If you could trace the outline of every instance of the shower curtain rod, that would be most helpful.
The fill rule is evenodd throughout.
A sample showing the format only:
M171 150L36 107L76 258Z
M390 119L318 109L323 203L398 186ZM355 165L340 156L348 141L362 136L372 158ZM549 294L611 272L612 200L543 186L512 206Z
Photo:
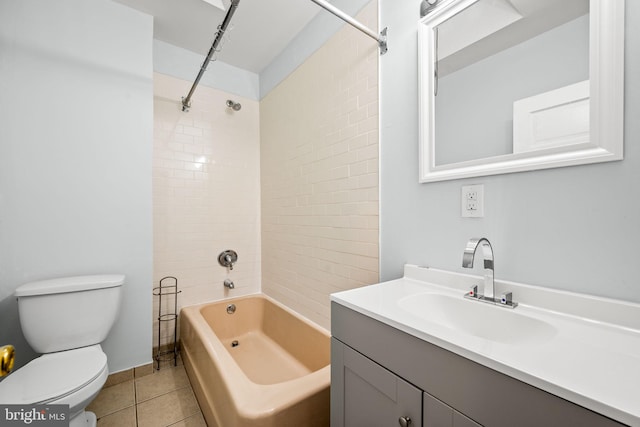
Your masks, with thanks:
M370 37L377 41L380 49L380 55L387 53L387 26L382 30L379 35L358 21L324 0L310 0L318 5L354 27Z
M206 70L209 63L218 46L235 11L239 4L240 0L231 0L231 3L222 23L218 27L215 39L209 51L193 84L187 96L182 98L182 111L187 113L191 105L191 98L202 76Z

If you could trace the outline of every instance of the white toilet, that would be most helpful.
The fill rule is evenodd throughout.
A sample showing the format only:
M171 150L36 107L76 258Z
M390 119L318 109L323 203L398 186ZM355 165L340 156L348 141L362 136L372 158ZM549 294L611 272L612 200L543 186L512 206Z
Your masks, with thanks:
M0 384L0 404L69 404L70 427L96 425L96 415L84 409L97 396L108 376L107 358L100 345L107 336L118 315L125 275L95 275L63 278L27 283L16 289L21 327L26 339L33 349L42 355L6 377Z

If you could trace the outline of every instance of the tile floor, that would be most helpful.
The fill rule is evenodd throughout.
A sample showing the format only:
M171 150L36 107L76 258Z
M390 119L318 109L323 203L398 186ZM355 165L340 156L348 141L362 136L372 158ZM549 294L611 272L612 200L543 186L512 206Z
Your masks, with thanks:
M207 427L188 379L183 365L179 359L178 366L174 367L172 363L164 362L159 371L154 370L151 365L122 372L111 375L100 393L87 409L95 413L98 419L97 427Z

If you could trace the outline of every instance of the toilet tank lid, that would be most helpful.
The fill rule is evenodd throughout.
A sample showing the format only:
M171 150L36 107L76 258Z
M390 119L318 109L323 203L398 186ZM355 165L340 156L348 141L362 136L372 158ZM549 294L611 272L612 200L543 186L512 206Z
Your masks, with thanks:
M106 274L104 275L94 275L67 277L37 281L26 283L18 287L15 291L15 296L19 297L63 293L84 291L121 286L124 282L125 276L121 274Z

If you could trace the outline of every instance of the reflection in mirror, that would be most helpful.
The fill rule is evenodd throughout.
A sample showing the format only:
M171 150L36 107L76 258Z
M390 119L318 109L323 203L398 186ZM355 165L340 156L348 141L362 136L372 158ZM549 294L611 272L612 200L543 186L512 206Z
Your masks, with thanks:
M481 0L437 26L437 90L435 98L435 165L441 165L514 153L513 123L514 119L514 102L589 79L589 31L588 0L544 3L550 7L540 10L541 0L529 1L537 8L517 9L508 1ZM560 14L569 20L549 29L549 20L545 20L543 11L553 16ZM532 33L539 28L531 38L502 50L496 51L514 42L522 32L523 25ZM555 9L571 9L563 13ZM585 117L588 126L588 108ZM527 6L521 0L518 5ZM459 126L462 119L465 126ZM474 31L464 31L469 27Z
M476 176L622 159L622 86L624 1L601 0L450 0L422 19L420 27L421 129L421 182ZM603 112L601 102L613 103L614 111ZM605 141L602 130L610 133Z

